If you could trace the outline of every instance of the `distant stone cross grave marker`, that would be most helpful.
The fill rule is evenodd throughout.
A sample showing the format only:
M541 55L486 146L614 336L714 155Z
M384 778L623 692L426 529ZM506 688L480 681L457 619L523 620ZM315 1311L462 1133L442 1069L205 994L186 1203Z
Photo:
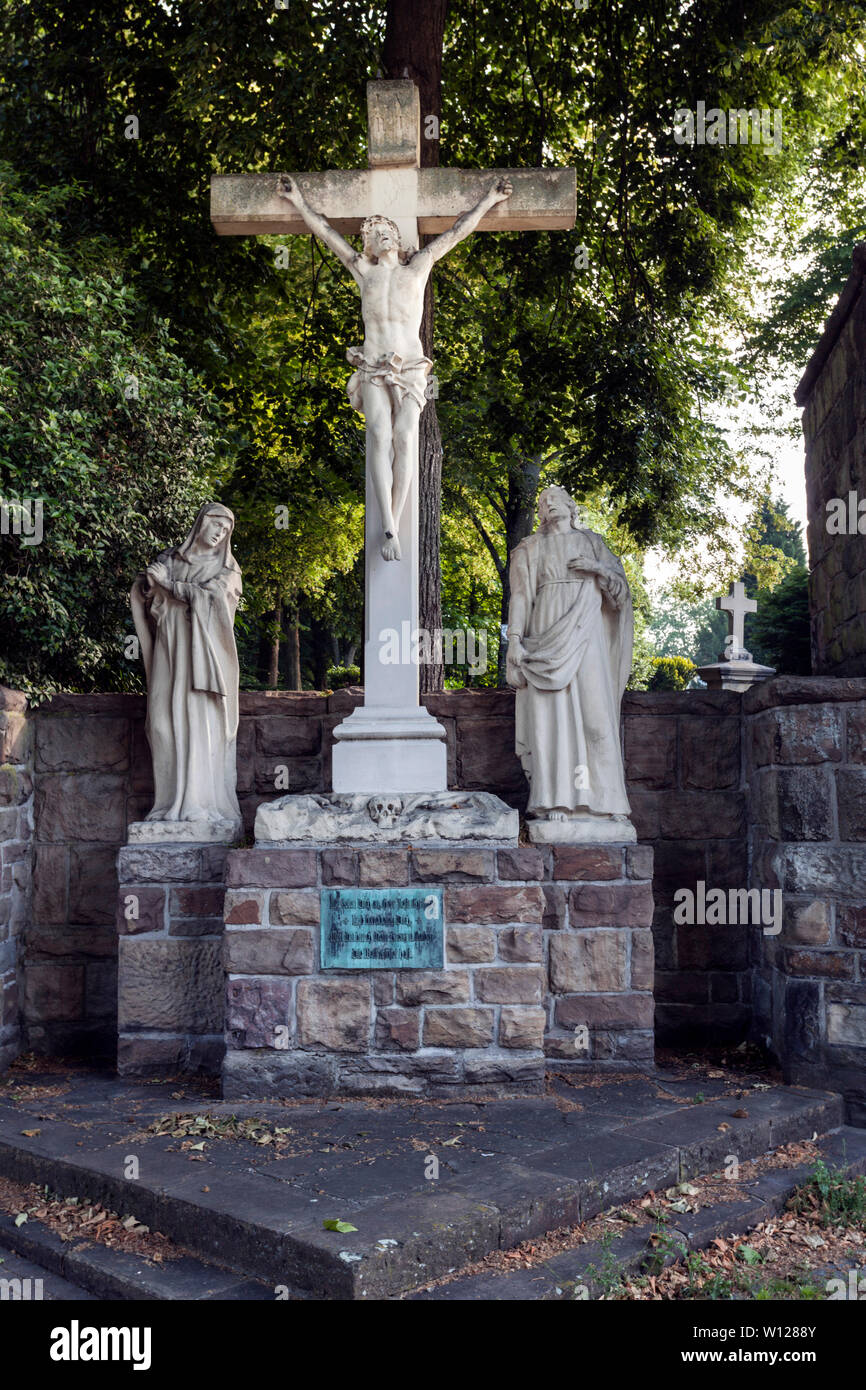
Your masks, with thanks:
M744 585L740 580L730 584L728 596L715 598L716 608L728 614L729 633L724 654L718 663L699 668L697 674L712 688L719 688L741 692L775 674L776 669L753 662L751 655L744 647L744 628L745 616L749 613L757 613L757 601L746 597Z
M510 197L489 210L477 224L476 231L555 230L573 227L576 210L576 178L574 169L560 168L482 170L420 166L421 117L418 90L413 81L370 81L368 85L368 169L213 176L211 188L211 218L219 235L311 234L301 215L277 190L279 179L297 180L308 204L341 234L357 234L365 218L377 214L391 219L398 228L404 248L418 248L421 236L450 230L457 218L477 205L498 175L511 183ZM365 561L366 588L365 689L364 706L355 710L334 732L333 792L367 793L444 791L447 787L445 730L419 703L418 664L386 665L379 659L383 633L418 630L418 458L399 526L400 563L391 565L381 555L377 504L367 469Z
M744 645L744 623L746 614L757 612L757 601L747 598L743 582L738 581L730 584L728 596L715 598L717 609L728 612L729 633L725 654L727 660L750 659L752 655L746 651Z

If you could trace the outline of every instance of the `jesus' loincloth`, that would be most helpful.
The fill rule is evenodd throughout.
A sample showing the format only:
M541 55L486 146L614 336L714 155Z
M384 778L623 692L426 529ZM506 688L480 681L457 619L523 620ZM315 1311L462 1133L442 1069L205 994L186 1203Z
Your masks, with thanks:
M423 410L426 401L427 378L433 366L431 359L421 357L405 363L397 353L390 353L373 362L366 359L360 347L350 347L347 351L347 361L356 368L347 384L347 394L353 408L363 414L363 386L369 382L389 391L393 409L397 409L407 396L411 396Z

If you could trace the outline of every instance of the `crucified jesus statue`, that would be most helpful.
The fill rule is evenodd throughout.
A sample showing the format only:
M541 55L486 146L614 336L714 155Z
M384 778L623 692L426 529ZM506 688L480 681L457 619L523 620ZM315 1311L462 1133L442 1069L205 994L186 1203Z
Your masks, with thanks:
M404 251L397 226L389 218L379 215L368 217L361 226L362 252L357 251L319 214L308 205L296 180L281 178L276 192L292 204L313 234L320 238L348 269L360 289L365 336L363 346L348 348L347 358L355 370L346 386L350 402L366 419L366 461L381 514L383 529L381 552L385 560L400 560L399 525L418 459L419 418L426 402L427 378L433 364L423 353L420 335L426 285L434 263L474 231L490 208L510 197L513 185L506 179L496 179L479 202L421 250Z

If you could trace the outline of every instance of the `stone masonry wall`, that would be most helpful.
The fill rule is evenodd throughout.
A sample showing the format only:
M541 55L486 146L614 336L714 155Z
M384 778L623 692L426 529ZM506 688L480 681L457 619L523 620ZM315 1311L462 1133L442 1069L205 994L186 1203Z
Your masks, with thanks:
M866 508L858 515L858 508L866 499L866 244L855 250L853 271L796 393L797 403L804 406L803 425L806 447L806 471L810 573L809 581L813 670L817 675L866 676ZM828 530L827 502L841 498L849 511L849 493L855 494L851 528L838 535Z
M223 1056L224 988L222 952L227 846L167 846L127 845L118 854L117 928L118 932L118 1021L117 1068L121 1075L193 1072L218 1075Z
M129 822L144 815L153 803L150 758L144 735L145 702L141 696L117 695L59 695L28 717L36 736L34 906L25 934L25 967L29 982L24 1041L41 1052L113 1056L116 1044L117 858ZM739 696L721 692L688 692L680 694L627 693L622 705L626 769L639 839L656 850L656 938L659 1039L702 1038L710 1026L744 1036L748 1012L746 934L720 941L698 929L674 930L671 919L672 892L697 881L745 883L746 863ZM328 789L333 728L361 700L360 692L311 693L241 694L237 779L246 828L250 835L257 805L284 792ZM512 691L452 691L425 698L428 707L447 729L449 784L465 790L489 789L520 810L526 805L526 783L514 750Z
M755 926L751 930L754 971L754 1027L757 1038L771 1043L788 1081L843 1092L854 1123L866 1123L866 680L825 680L788 678L751 691L744 697L750 789L751 884L782 891L782 933L772 937Z
M225 962L227 982L224 1094L229 1098L382 1092L443 1095L462 1085L475 1090L536 1089L542 1084L545 1053L572 1067L620 1066L653 1059L652 853L644 847L481 848L459 844L445 848L231 850L227 863ZM444 970L332 970L319 974L320 891L330 886L402 887L411 883L445 885L446 961ZM587 1031L576 1048L577 1028ZM125 942L128 951L143 943Z
M26 717L26 702L23 695L0 686L0 1073L12 1062L21 1050L20 1006L23 993L22 938L30 914L33 807L32 729Z

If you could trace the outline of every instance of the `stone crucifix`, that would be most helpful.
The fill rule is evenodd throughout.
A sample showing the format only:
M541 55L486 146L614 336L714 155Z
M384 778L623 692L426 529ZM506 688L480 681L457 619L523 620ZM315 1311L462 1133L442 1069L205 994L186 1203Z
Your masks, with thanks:
M367 436L364 704L334 730L333 781L334 792L417 792L446 790L445 730L419 703L417 662L389 665L382 656L386 635L418 632L418 426L432 364L423 354L420 337L424 290L434 262L473 231L570 229L576 214L576 175L572 168L478 170L420 166L421 117L418 90L412 81L368 82L368 170L213 176L211 188L211 219L219 235L316 234L338 256L360 286L365 344L346 353L355 370L347 385L351 402L365 416ZM363 251L355 252L344 236L362 233ZM442 234L418 251L421 234Z

